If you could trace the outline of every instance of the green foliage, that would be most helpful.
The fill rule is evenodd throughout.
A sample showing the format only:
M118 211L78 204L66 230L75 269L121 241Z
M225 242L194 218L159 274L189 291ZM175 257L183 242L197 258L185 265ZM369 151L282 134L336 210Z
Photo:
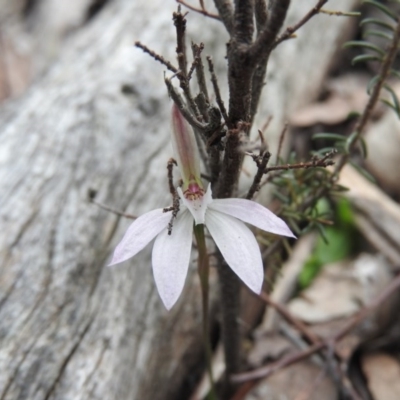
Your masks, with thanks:
M377 9L379 17L369 18L364 18L359 25L367 28L363 34L363 40L354 41L350 41L345 44L343 48L356 47L365 52L357 56L352 60L352 65L374 61L380 63L384 63L387 57L387 53L394 39L395 30L400 18L397 14L388 7L381 3L375 0L364 0L363 4L371 6ZM400 119L400 106L397 96L386 80L386 76L382 76L378 74L371 79L368 85L367 91L370 95L375 86L383 83L382 87L388 93L390 100L385 97L380 100L395 111ZM400 75L399 71L391 70L390 75L400 80ZM378 45L370 41L374 37L380 38L382 43ZM396 0L392 0L393 3L400 3ZM388 23L387 16L391 20Z
M353 219L353 213L350 204L346 199L342 198L337 203L334 215L334 225L324 228L323 234L319 236L314 250L312 254L305 264L299 278L299 283L301 288L307 287L312 281L324 265L345 259L351 255L355 249L356 245L356 232ZM318 207L329 210L329 203L324 198L318 203Z

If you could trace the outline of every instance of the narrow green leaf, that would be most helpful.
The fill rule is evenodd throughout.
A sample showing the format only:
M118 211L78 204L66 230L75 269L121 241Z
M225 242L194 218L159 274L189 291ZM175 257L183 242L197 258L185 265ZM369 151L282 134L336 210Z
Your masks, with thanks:
M288 221L289 225L294 232L298 235L302 234L301 233L301 230L296 221L295 222L292 218L288 218Z
M360 140L361 152L361 156L362 154L363 159L366 159L368 155L367 146L365 141L364 138L361 137Z
M396 27L388 23L375 18L366 18L361 21L360 26L363 26L368 24L372 24L380 26L393 32L394 32L395 28Z
M362 167L353 161L350 161L350 164L362 175L368 180L373 183L376 183L376 179L367 171Z
M316 227L319 232L324 243L327 245L329 244L326 232L326 228L322 224L318 224L317 222Z
M396 94L392 88L389 85L385 84L382 86L390 93L392 98L393 104L398 114L400 111L400 106L398 98Z
M339 134L333 133L317 133L312 136L312 140L322 139L333 140L343 141L347 138L344 136Z
M400 79L400 71L399 71L392 69L390 70L390 74L391 74L399 79Z
M379 47L369 42L365 41L347 41L343 46L343 48L358 47L365 48L374 51L379 54L383 57L385 55L385 51Z
M380 99L380 101L389 107L392 108L399 118L400 120L400 113L398 109L389 101L385 99Z
M368 4L372 5L377 8L391 18L396 22L398 22L398 18L396 14L392 12L389 8L384 5L373 0L364 0L363 3L364 4Z
M375 30L368 30L363 33L364 38L365 37L372 36L383 38L389 40L387 41L391 41L393 37L393 36L383 31Z
M286 203L286 205L289 201L288 197L284 195L278 191L274 191L274 195L280 200L284 203Z
M356 118L360 116L362 114L358 111L353 111L349 112L349 113L347 117L348 119L352 118Z
M356 64L361 62L376 61L382 62L382 58L378 56L374 55L361 55L356 57L352 60L352 64L353 66Z
M335 184L334 189L333 187L333 191L336 191L340 193L349 191L349 188L348 188L344 186L339 184Z
M373 89L380 77L380 75L376 75L370 80L367 86L367 91L368 95L370 95Z
M354 141L357 134L357 132L352 132L352 134L348 137L346 141L344 151L345 149L345 151L347 155L350 151L350 147L352 146L352 144Z
M325 155L333 150L337 150L335 145L335 147L325 147L312 152L311 154L320 157L326 156ZM341 136L344 138L346 137Z

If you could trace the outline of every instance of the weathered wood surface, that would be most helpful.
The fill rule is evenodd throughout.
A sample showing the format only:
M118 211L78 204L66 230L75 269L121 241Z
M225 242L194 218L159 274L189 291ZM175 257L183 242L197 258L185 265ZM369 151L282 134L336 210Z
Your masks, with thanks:
M171 154L169 143L169 103L162 81L163 68L131 46L138 38L171 59L175 47L171 19L175 3L156 0L142 2L114 0L84 29L70 41L49 73L17 101L6 105L0 116L0 257L0 399L175 399L180 388L202 351L200 336L200 295L195 273L188 279L183 297L169 314L160 303L152 278L149 247L132 260L114 268L105 268L108 256L130 222L100 210L86 201L88 188L98 189L98 200L135 214L169 204L165 164ZM318 34L308 31L311 36L298 43L307 43L317 36L324 44L326 60L311 55L316 51L308 46L300 51L294 44L286 43L285 57L276 55L270 69L279 73L269 84L268 113L274 114L277 127L287 115L285 111L311 99L324 76L339 35L350 22L330 17ZM211 20L206 31L204 18L190 13L188 27L191 38L205 42L221 74L225 49L222 26ZM291 21L299 19L315 2L311 1L293 2ZM294 68L290 50L302 58L313 57L315 64L311 68L304 60ZM337 5L348 10L356 1L337 0ZM310 68L315 72L303 80Z
M355 212L355 223L366 239L370 242L372 246L387 258L392 264L396 270L400 269L400 206L382 191L379 187L368 180L351 166L346 166L342 171L339 182L340 184L350 189L344 195L350 200Z

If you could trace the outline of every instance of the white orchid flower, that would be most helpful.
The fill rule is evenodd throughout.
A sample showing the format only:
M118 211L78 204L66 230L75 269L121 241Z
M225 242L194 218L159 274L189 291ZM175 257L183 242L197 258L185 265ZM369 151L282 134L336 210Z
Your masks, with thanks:
M248 223L262 230L284 236L295 237L286 223L266 208L253 201L238 198L220 199L213 199L210 187L204 192L200 176L199 159L193 131L174 105L172 114L173 130L173 145L183 181L182 187L177 189L180 199L180 210L173 224L172 232L168 235L168 225L171 221L172 211L165 212L160 208L144 214L133 222L116 248L110 265L120 263L134 256L156 237L152 253L153 274L159 294L166 308L171 309L182 292L189 267L193 233L193 225L204 224L207 228L227 264L248 287L257 294L261 292L264 276L263 264L260 249L254 235L244 223Z

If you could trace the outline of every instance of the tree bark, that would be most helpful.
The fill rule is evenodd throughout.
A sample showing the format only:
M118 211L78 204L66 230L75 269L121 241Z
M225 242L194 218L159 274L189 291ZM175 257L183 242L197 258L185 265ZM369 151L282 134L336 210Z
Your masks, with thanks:
M0 400L29 399L167 399L188 398L181 388L192 379L191 372L202 357L200 291L196 273L191 272L181 299L170 313L165 311L158 297L151 274L150 246L133 259L113 268L105 267L110 253L130 223L87 202L88 189L98 190L98 200L136 215L170 204L165 166L171 154L169 143L169 115L170 105L162 79L163 68L139 50L132 47L135 40L141 40L167 58L174 60L174 30L170 20L175 3L158 0L145 1L114 0L67 44L60 57L44 78L34 84L21 99L7 103L0 114L0 216L1 220L0 241L1 266L0 279ZM189 37L206 43L206 53L214 55L217 71L223 72L226 36L222 24L191 13L188 19ZM287 95L275 99L269 110L282 122L282 109L292 107L303 99L311 99L314 92L302 87L303 93L290 96L291 88L281 87ZM292 10L292 18L299 19L314 2L308 1ZM328 61L314 67L319 73L313 82L317 87L326 72ZM332 24L320 34L333 29L339 31L350 22L331 18ZM279 80L291 75L291 69L282 69ZM327 36L325 46L336 46L335 40ZM348 10L350 1L340 0L342 8Z

